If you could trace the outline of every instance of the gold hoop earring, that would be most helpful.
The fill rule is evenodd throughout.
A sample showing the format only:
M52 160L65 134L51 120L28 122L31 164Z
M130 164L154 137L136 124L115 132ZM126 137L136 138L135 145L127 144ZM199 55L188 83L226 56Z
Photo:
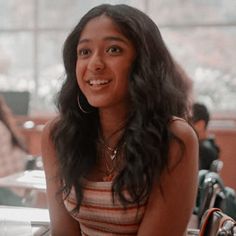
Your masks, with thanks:
M84 113L87 114L91 113L95 111L95 107L94 109L87 101L85 97L84 99L84 102L82 101L85 106L88 106L86 107L91 109L89 110L90 109L87 110L82 107L80 100L80 92L77 97L77 101L79 109Z

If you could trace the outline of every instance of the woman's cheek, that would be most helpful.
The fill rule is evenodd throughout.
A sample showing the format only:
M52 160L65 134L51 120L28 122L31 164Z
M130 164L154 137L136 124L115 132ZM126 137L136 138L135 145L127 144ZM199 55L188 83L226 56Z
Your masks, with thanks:
M76 67L76 75L77 81L79 84L80 79L81 81L84 73L83 72L83 68L80 64L79 66L77 62Z

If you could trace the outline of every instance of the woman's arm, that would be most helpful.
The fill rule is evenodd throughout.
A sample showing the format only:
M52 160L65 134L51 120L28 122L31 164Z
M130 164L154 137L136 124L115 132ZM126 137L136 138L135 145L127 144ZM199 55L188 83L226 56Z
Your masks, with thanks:
M51 228L51 236L63 236L67 235L74 236L81 236L80 232L79 223L74 219L71 216L65 208L63 201L62 195L57 193L60 188L60 182L58 176L58 165L53 144L50 139L50 131L52 124L52 122L46 125L43 131L42 140L42 155L45 173L46 177L47 191L47 196L49 209Z
M183 142L185 147L182 159L179 157L181 150L177 141L172 141L169 153L170 162L169 167L169 172L166 170L163 174L161 179L162 193L158 186L154 184L152 192L149 199L146 211L138 232L138 236L150 236L154 235L167 236L173 235L177 236L181 236L185 235L187 225L194 208L197 191L197 187L198 183L197 179L198 173L198 140L196 135L192 128L184 121L180 120L171 121L170 127L172 131L176 136L180 137Z

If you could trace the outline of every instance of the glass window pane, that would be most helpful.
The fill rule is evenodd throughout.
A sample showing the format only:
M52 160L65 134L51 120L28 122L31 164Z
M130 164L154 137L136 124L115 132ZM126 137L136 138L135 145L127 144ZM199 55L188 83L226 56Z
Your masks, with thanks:
M20 33L0 33L0 90L24 90L33 91L35 84L33 78L33 39L31 34L22 32Z
M198 24L229 24L236 23L236 1L234 0L181 0L162 0L158 1L154 0L148 0L148 12L151 17L155 21L160 25L172 25L185 24L189 25Z
M162 29L163 37L174 56L187 71L190 76L194 81L194 90L196 94L196 98L199 100L203 100L210 107L214 110L236 110L236 68L233 66L236 60L235 48L236 36L236 27L195 27L197 28L175 29Z
M63 73L62 58L61 52L64 39L84 13L98 4L107 3L115 4L122 3L128 4L147 12L158 25L168 46L175 57L183 66L194 81L194 88L197 98L206 100L208 104L216 110L236 110L235 97L236 72L233 66L236 60L234 43L236 39L236 0L230 0L162 0L158 1L154 0L91 0L87 1L81 0L23 0L0 0L0 90L29 90L32 95L31 107L33 112L53 110L53 97L61 83L60 77Z
M91 0L87 1L81 0L49 0L51 1L45 0L39 0L38 3L38 21L39 27L46 28L63 28L61 29L67 28L71 29L85 13L93 7L100 4L106 3L115 4L124 3L136 6L136 7L143 8L144 1L140 0L135 0L137 1L131 0Z
M62 48L67 32L51 31L53 32L43 32L39 34L38 41L38 56L39 56L38 60L39 82L38 93L38 97L37 110L48 111L55 111L54 102L54 98L61 85L64 73L64 69L62 63Z
M25 28L23 29L31 28L33 27L34 21L33 15L34 11L34 1L30 0L23 0L25 1L19 0L0 0L0 17L1 15L0 22L0 29L14 29Z

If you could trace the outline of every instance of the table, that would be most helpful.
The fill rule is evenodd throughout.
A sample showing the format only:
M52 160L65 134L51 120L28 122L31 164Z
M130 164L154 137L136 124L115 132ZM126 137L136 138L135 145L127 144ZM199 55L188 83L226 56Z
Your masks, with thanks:
M48 209L33 208L25 207L5 206L0 206L0 222L4 223L5 222L9 223L9 221L11 225L15 223L15 224L20 225L21 221L22 222L26 225L27 225L27 223L32 226L31 227L32 235L37 236L50 235L50 231L49 226L50 222L49 213Z
M0 186L5 187L21 188L35 190L46 192L46 186L45 175L43 170L26 170L28 171L20 172L15 174L0 178Z
M10 188L11 190L15 191L22 197L22 201L28 206L42 208L47 208L46 187L45 175L43 170L26 170L28 171L21 172L4 177L0 178L0 187Z

